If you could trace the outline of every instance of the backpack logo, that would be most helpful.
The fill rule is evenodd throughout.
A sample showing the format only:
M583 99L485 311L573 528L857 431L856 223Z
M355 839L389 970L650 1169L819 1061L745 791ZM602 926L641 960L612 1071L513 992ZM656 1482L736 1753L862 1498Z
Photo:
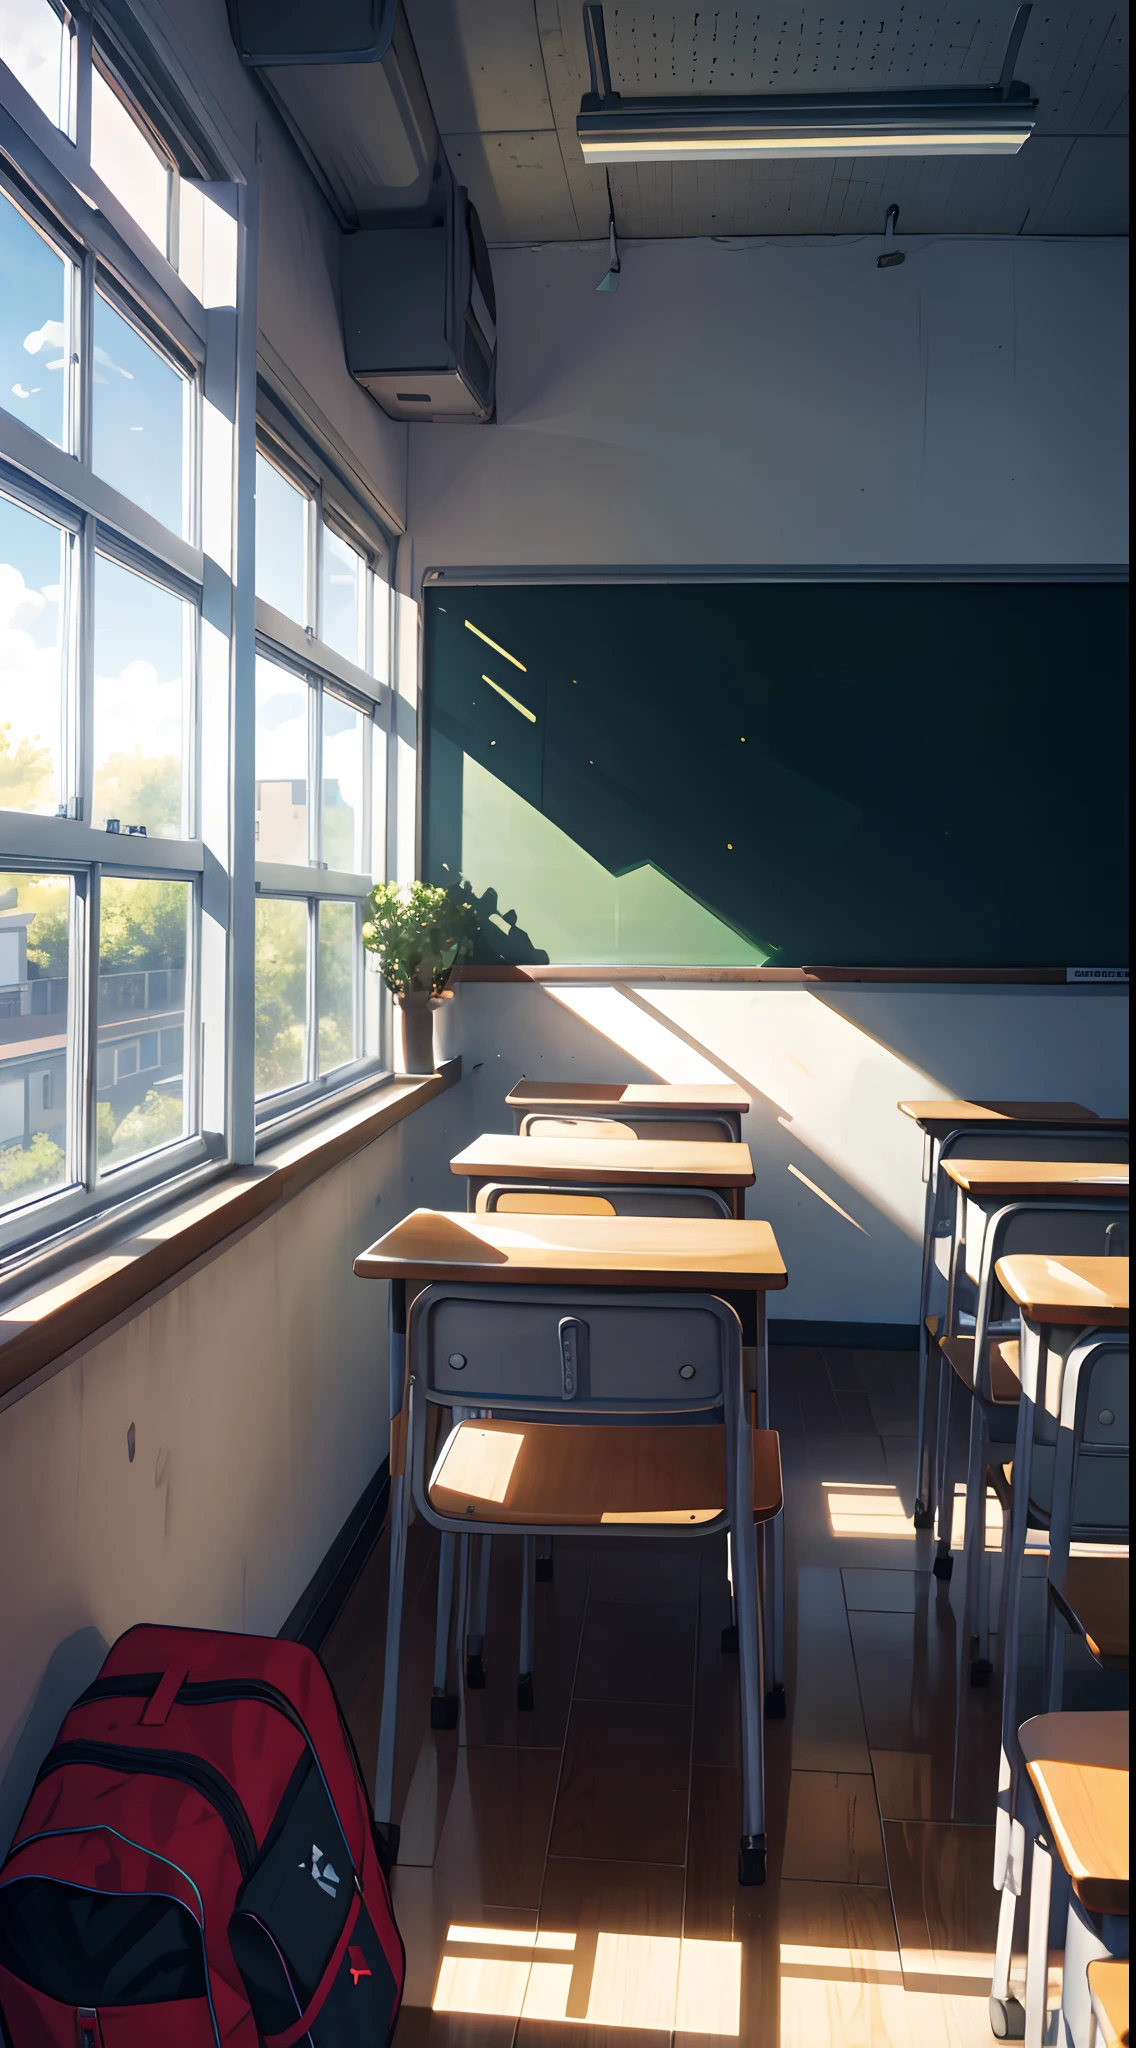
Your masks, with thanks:
M351 1944L348 1949L348 1965L354 1987L357 1988L361 1979L371 1977L372 1973L367 1963L363 1950L357 1945Z
M310 1863L302 1860L298 1867L302 1870L309 1870L313 1880L325 1894L334 1900L337 1896L340 1878L331 1863L324 1858L324 1853L320 1847L313 1842Z

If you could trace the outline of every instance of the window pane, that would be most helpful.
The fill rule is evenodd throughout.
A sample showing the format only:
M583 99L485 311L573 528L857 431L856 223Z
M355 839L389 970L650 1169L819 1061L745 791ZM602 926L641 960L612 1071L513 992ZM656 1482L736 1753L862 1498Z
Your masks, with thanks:
M322 699L323 754L322 761L322 857L330 869L363 873L367 868L362 845L363 805L364 720L362 714L325 690Z
M92 464L97 474L176 533L184 535L188 530L185 448L191 392L190 383L149 342L98 293L94 305L94 388L92 432Z
M185 1134L184 1027L191 887L188 883L148 879L106 879L100 891L97 1056L97 1127L99 1160L103 1170L177 1140Z
M144 826L149 836L179 837L182 817L184 680L188 673L189 607L180 598L100 555L95 565L94 822L97 829L116 817L124 834L132 824Z
M0 808L53 815L61 799L62 732L64 669L61 597L69 537L58 526L0 496Z
M390 670L390 586L377 572L371 577L372 589L373 620L371 673L381 682L389 682Z
M372 761L371 843L369 864L364 871L379 879L386 879L386 860L388 745L386 730L378 720L372 720Z
M256 464L256 528L255 579L257 596L301 625L307 623L306 588L308 498L288 481L275 466L258 453Z
M70 38L62 19L49 0L0 0L0 57L50 120L63 129L68 125Z
M317 979L319 1071L322 1075L356 1057L355 1034L354 978L356 963L356 905L352 902L325 902L319 904Z
M0 404L35 431L60 446L66 445L68 372L70 349L68 306L70 265L0 190L0 275L5 283L0 298Z
M362 666L365 661L365 593L366 563L360 554L325 526L322 533L320 638L351 662Z
M310 688L306 681L261 655L256 658L256 859L306 865L309 859L308 816L308 761Z
M91 129L91 166L163 255L167 254L171 168L97 68L92 70Z
M308 910L305 902L259 897L256 906L256 977L255 1086L259 1097L304 1081L306 1074L306 1026Z
M69 916L71 883L67 876L0 872L0 1211L6 1211L46 1191L66 1184L68 1079L67 1032Z

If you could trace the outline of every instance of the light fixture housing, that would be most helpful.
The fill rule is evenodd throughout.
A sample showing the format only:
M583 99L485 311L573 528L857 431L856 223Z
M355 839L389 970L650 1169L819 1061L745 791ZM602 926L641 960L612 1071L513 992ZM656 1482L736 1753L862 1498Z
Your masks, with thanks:
M624 98L611 87L601 6L587 6L585 20L592 89L582 98L576 131L585 161L596 165L807 158L1002 155L1017 154L1033 130L1037 103L1027 86L1011 76L1030 9L1020 8L1012 29L1001 81L997 85L870 93Z

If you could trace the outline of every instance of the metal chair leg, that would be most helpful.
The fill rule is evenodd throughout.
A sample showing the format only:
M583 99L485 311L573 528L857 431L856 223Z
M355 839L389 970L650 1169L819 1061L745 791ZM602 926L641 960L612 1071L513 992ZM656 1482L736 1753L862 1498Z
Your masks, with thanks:
M748 1886L765 1882L766 1866L763 1727L762 1710L764 1697L762 1593L757 1565L756 1533L753 1518L753 1460L749 1404L742 1379L725 1402L726 1440L729 1481L728 1492L734 1596L738 1621L743 1810L738 1869L739 1882Z
M929 1158L927 1165L922 1264L919 1304L919 1334L917 1452L914 1510L914 1523L917 1529L934 1527L935 1499L934 1453L931 1432L933 1403L931 1398L932 1349L926 1319L929 1309L934 1247L933 1228L935 1217L935 1176L932 1162Z
M409 1515L409 1484L404 1474L392 1479L390 1518L391 1536L390 1581L385 1652L384 1683L375 1784L375 1821L384 1834L390 1863L397 1861L399 1829L394 1825L392 1811L400 1652L400 1641L405 1571L406 1540Z
M951 1527L953 1516L953 1473L951 1469L950 1436L953 1372L947 1361L940 1352L935 1491L938 1532L936 1555L932 1569L937 1578L949 1579L953 1569L951 1554Z
M1024 2038L1028 2048L1045 2048L1048 1996L1049 1927L1052 1883L1052 1857L1047 1847L1035 1836L1031 1863L1025 1997L1025 2027Z
M448 1690L449 1652L452 1620L455 1550L456 1539L452 1534L444 1533L440 1537L433 1687L430 1714L431 1727L438 1729L451 1729L456 1726L458 1711L457 1693Z
M486 1631L492 1543L492 1536L485 1535L476 1539L477 1551L477 1563L473 1578L469 1635L466 1647L466 1684L473 1689L483 1689L486 1683L484 1656L484 1644Z
M1010 1989L1010 1973L1012 1966L1013 1940L1016 1919L1017 1897L1007 1884L1001 1893L989 2008L991 2030L995 2038L1001 2040L1019 2040L1023 2038L1025 2023L1024 2007Z
M762 1591L763 1615L764 1712L769 1719L785 1719L786 1710L783 1639L784 1591L784 1545L781 1519L766 1524L762 1537L765 1572ZM756 1347L751 1359L742 1354L742 1400L748 1430L749 1404L746 1391L747 1369L753 1374L757 1428L765 1430L771 1427L767 1323L764 1296L758 1296L756 1307ZM740 1640L742 1632L742 1617L738 1607L735 1565L734 1612Z
M536 1570L536 1537L526 1535L522 1542L522 1573L519 1670L517 1693L518 1710L532 1711L535 1704L533 1673L534 1658L533 1641L534 1630L533 1599Z

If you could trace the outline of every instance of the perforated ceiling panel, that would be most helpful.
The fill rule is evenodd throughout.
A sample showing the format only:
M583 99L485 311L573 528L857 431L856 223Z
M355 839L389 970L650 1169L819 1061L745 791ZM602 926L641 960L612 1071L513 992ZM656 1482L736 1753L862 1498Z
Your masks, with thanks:
M637 166L611 172L617 229L626 236L880 233L888 204L900 205L902 232L1110 234L1127 232L1127 9L1036 1L1016 68L1040 100L1035 134L1016 158ZM469 186L492 242L504 243L597 237L607 230L607 188L603 170L583 166L574 123L588 76L580 0L406 0L434 110L456 169ZM614 86L625 94L719 94L883 90L997 82L1017 0L991 7L882 4L873 14L818 5L651 6L642 0L607 1L604 12Z

